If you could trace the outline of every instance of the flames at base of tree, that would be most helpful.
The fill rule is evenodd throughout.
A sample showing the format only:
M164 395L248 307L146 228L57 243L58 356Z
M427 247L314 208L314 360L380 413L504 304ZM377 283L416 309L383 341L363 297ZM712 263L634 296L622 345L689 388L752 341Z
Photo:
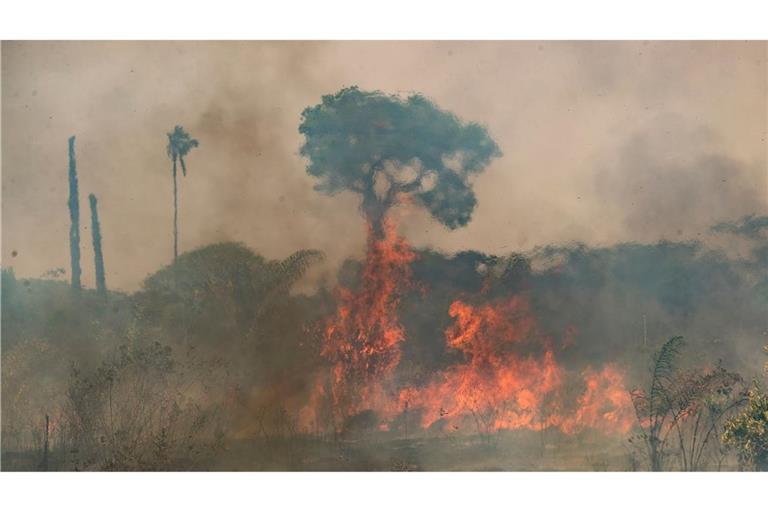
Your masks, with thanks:
M589 427L606 432L627 432L634 421L634 413L620 368L608 364L599 371L588 368L579 376L570 375L556 362L554 342L540 333L526 298L520 296L492 303L475 305L459 300L453 302L448 311L454 323L445 331L446 348L461 353L463 361L438 373L426 385L398 388L393 377L401 357L401 344L406 341L406 334L396 315L400 292L410 285L409 265L415 257L404 240L396 235L394 225L386 221L383 238L374 239L370 230L367 256L359 291L340 290L338 311L328 321L322 334L322 354L331 364L330 375L317 384L301 414L300 423L305 430L322 430L321 423L340 432L348 419L367 412L374 416L381 430L389 430L393 421L400 417L413 418L425 429L476 429L481 433L524 428L534 430L555 427L568 435ZM561 346L569 343L570 331Z
M332 365L330 378L316 388L309 407L302 412L301 424L318 423L319 401L330 402L332 420L335 426L346 418L367 410L385 409L391 394L387 390L390 378L400 361L401 353L399 345L405 340L405 332L396 314L401 290L410 285L410 264L415 257L403 238L397 236L394 224L385 218L382 237L376 237L372 226L368 225L368 248L359 291L344 289L338 291L339 306L334 316L328 320L323 331L321 353Z

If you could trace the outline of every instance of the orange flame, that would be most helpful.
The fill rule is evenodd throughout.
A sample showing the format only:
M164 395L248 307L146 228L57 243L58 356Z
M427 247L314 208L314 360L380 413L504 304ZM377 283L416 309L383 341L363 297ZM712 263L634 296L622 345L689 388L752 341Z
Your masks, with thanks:
M608 364L599 373L588 368L584 373L584 378L586 385L586 390L578 400L578 408L572 415L566 418L560 426L561 430L566 433L573 433L586 427L606 431L618 431L624 433L630 430L635 420L634 411L630 396L625 387L623 375L616 366Z
M401 401L407 400L412 408L422 410L421 425L426 428L441 420L460 420L469 416L484 429L491 430L520 428L533 425L542 401L548 393L554 391L561 381L561 372L555 363L552 351L547 349L541 357L534 355L517 355L520 347L524 348L535 334L536 326L528 312L527 302L520 298L515 298L497 308L489 305L473 306L456 300L451 306L449 312L455 323L446 330L446 345L462 352L466 361L448 369L431 384L422 389L406 389L401 394Z
M330 385L327 390L319 384L309 401L316 406L323 396L329 397L336 413L342 417L347 417L368 409L383 411L391 408L388 404L392 403L389 380L401 358L400 344L405 340L405 333L397 315L401 289L410 286L410 264L415 256L403 238L397 236L395 224L388 219L383 222L383 237L376 238L372 225L368 225L368 247L361 285L358 291L343 289L338 290L339 305L335 314L326 323L323 334L321 353L332 365ZM305 410L301 415L304 424L312 421L313 412Z
M448 310L455 322L446 332L446 346L462 351L465 361L448 369L426 387L405 389L401 394L401 402L422 411L421 424L426 428L439 422L474 423L483 431L525 428L535 430L556 426L566 433L572 433L587 427L609 431L627 431L631 426L633 418L630 398L623 385L623 376L615 366L607 366L599 373L588 370L584 375L587 390L577 399L576 410L565 416L562 394L565 371L556 363L551 341L540 335L527 301L518 296L505 303L474 306L456 300Z
M379 431L391 431L391 422L406 411L419 413L422 428L459 428L463 425L472 425L484 432L524 428L534 430L556 427L568 435L588 427L609 432L627 432L633 423L634 416L630 398L623 383L623 375L616 365L607 365L598 372L590 369L583 372L584 392L567 401L566 371L557 363L552 341L541 334L525 297L517 297L494 303L475 305L457 300L448 309L453 322L445 331L446 347L461 354L463 361L440 372L426 385L398 390L393 376L401 357L401 346L407 336L398 318L397 310L402 290L411 286L410 264L415 256L404 240L397 236L394 224L386 220L382 237L377 238L369 224L367 256L359 290L339 289L339 307L323 327L321 353L331 364L330 375L317 383L300 415L300 422L307 431L317 426L324 409L332 408L333 428L341 430L340 421L368 410L375 411ZM575 329L569 328L560 346L572 345Z

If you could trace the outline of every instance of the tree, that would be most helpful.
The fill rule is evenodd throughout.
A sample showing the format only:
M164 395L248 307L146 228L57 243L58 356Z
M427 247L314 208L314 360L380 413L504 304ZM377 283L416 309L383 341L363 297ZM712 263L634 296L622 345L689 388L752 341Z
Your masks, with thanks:
M474 123L464 123L453 114L440 109L428 99L417 94L404 98L375 91L370 93L351 86L333 95L323 96L321 104L303 110L299 132L306 137L299 154L309 159L307 173L321 180L316 189L331 195L346 189L362 195L361 209L377 238L382 237L382 223L388 211L405 196L427 209L434 218L451 229L466 225L477 202L468 180L470 176L482 172L492 159L501 155L500 150L484 128Z
M95 270L96 286L97 290L101 295L106 296L106 288L104 264L101 241L101 232L98 214L97 199L94 194L90 194L89 198L91 213L91 229L94 254Z
M184 346L194 346L208 355L219 357L229 351L237 351L236 365L247 364L253 371L253 364L244 354L267 359L271 370L281 367L275 352L288 350L292 342L304 340L306 333L295 309L299 306L290 294L290 288L302 277L309 266L323 257L316 251L299 251L283 260L267 260L239 243L226 242L209 245L180 255L177 262L166 267L147 277L140 292L133 296L134 310L141 319L142 333L148 337L162 334L162 338L182 342ZM285 354L286 357L304 357L304 354Z
M75 153L75 136L71 136L68 140L69 158L69 167L68 171L69 185L69 194L68 205L70 216L70 234L71 274L71 287L78 291L81 287L80 247L79 218L79 199L78 182Z
M199 142L191 137L181 126L177 125L172 132L167 133L168 140L167 153L172 162L173 189L174 199L174 263L178 256L178 200L177 177L177 161L181 164L183 176L186 176L186 165L184 159L191 149L199 146Z
M746 410L726 423L723 435L723 440L726 444L737 448L740 461L745 465L753 467L760 471L768 471L768 394L756 388L750 391Z
M749 398L745 410L735 417L726 422L722 438L725 443L737 449L741 463L761 471L768 471L768 393L762 391L756 383L754 387L749 393ZM768 344L763 348L768 354ZM768 362L765 369L768 373Z

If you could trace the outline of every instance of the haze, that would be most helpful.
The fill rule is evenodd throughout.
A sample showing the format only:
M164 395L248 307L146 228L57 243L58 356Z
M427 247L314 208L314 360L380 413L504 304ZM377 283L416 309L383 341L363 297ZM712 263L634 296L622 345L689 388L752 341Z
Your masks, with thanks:
M768 119L766 42L355 42L7 42L2 45L2 266L12 267L18 277L39 277L52 268L69 268L67 193L67 137L76 135L81 208L90 192L99 197L108 287L130 291L138 288L144 278L172 260L172 185L165 133L180 123L201 143L188 157L189 174L180 180L180 251L187 251L215 241L240 240L266 257L281 258L303 247L323 250L328 258L311 279L330 278L342 260L364 254L365 229L352 193L329 197L315 191L298 151L303 140L297 130L302 110L347 85L396 93L419 92L466 120L484 124L505 154L473 181L479 204L468 227L451 232L417 209L400 211L400 229L414 246L432 246L449 252L470 249L500 254L577 241L593 245L640 241L700 239L715 246L720 242L707 231L714 223L768 212L766 124ZM93 287L92 256L87 222L83 222L83 282Z

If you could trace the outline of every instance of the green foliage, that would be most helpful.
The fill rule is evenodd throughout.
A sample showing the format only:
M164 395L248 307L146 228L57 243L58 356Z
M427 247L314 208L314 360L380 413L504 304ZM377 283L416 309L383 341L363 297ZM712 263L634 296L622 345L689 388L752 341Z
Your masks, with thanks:
M363 195L363 211L371 220L379 219L399 200L399 196L407 194L424 207L438 220L451 229L467 225L477 201L468 181L470 175L480 173L493 158L502 153L483 127L474 123L464 123L451 113L440 109L425 97L417 94L404 99L377 91L368 92L352 87L322 98L322 103L304 110L299 131L307 139L299 152L310 160L306 172L320 179L317 189L331 195L348 189Z
M188 132L185 131L182 126L176 125L172 132L167 133L168 140L167 151L168 157L172 160L175 166L177 159L182 167L183 175L186 176L186 167L184 157L188 154L191 149L199 146L199 142L191 137Z
M750 391L746 408L737 416L727 421L722 437L724 443L737 449L740 461L744 464L763 471L768 470L768 393L763 392L756 384ZM768 355L768 344L763 349ZM768 363L766 363L764 371L768 372Z
M309 250L298 251L282 261L267 260L239 243L225 242L207 246L181 255L175 264L162 269L146 279L142 290L134 297L138 312L143 322L178 329L173 336L177 339L193 339L208 346L212 340L244 339L256 328L269 310L286 299L290 288L304 273L310 264L321 257L321 253Z
M172 162L173 192L174 215L173 230L174 240L173 244L174 254L174 262L178 257L178 197L177 174L177 160L181 163L183 174L186 177L186 166L184 158L192 148L198 147L199 143L196 139L192 139L190 136L181 126L177 125L172 132L167 133L168 140L167 153Z
M744 464L763 471L768 470L768 393L762 392L758 389L752 389L749 394L749 398L746 408L742 413L726 422L724 432L722 436L723 442L737 449L740 460Z

